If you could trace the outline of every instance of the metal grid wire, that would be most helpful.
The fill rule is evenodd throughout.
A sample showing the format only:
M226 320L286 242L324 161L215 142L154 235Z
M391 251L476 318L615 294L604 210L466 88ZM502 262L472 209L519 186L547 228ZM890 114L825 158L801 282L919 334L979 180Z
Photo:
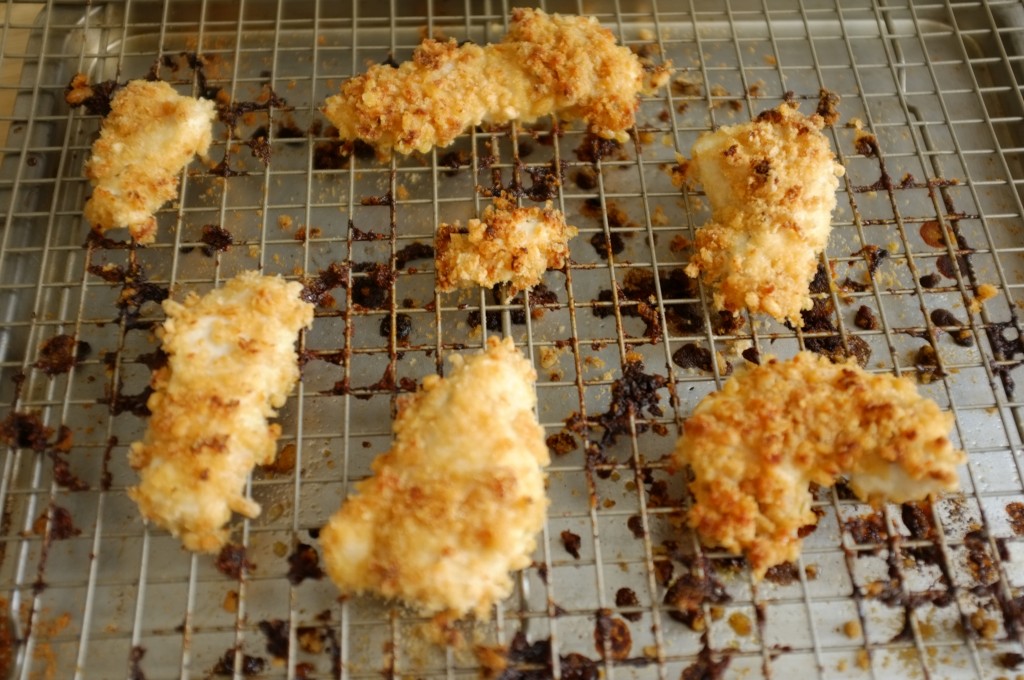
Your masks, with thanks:
M507 677L714 677L728 659L728 677L1011 677L1021 659L1024 507L1020 403L1014 388L1020 356L1021 218L1024 10L1018 2L882 3L814 0L650 3L548 2L547 10L591 14L651 60L673 59L677 83L642 103L634 142L589 161L583 133L551 123L467 132L452 148L382 164L356 149L342 160L316 108L347 77L389 57L402 61L425 34L487 42L503 35L510 7L494 2L166 2L49 3L37 13L7 3L0 43L3 113L0 363L6 447L0 480L0 596L10 614L0 633L0 668L13 677L396 677L476 677L487 657L479 649L509 647ZM372 597L341 600L327 579L289 580L290 561L388 445L395 399L458 352L478 349L489 333L509 334L538 367L539 416L558 451L550 470L551 509L534 560L491 621L460 626L461 645L435 645L425 621ZM922 392L956 415L955 442L969 453L960 494L926 505L871 509L837 488L815 494L820 521L797 564L756 585L731 556L704 549L678 525L686 491L664 462L684 417L747 356L789 356L802 347L866 355L869 369L917 377ZM249 562L234 579L218 571L211 557L186 554L169 535L144 526L124 491L134 480L125 451L145 430L141 406L152 365L160 292L208 291L241 270L259 269L293 278L313 276L333 263L352 266L352 282L319 307L314 328L302 336L303 380L281 414L283 470L257 470L250 484L264 514L234 527ZM679 285L687 241L708 216L700 195L672 187L669 171L702 131L748 118L791 97L812 111L823 87L841 95L840 122L826 132L846 170L827 254L833 284L817 292L824 321L797 331L759 317L728 325L708 310L706 290ZM145 249L87 239L81 209L89 190L81 170L100 118L64 105L63 88L77 71L94 81L139 79L151 71L184 93L218 95L222 102L264 102L269 88L286 101L219 124L210 164L195 163L181 176L181 199L159 212L159 240ZM500 304L489 291L435 294L431 259L405 261L411 243L431 244L436 224L476 216L489 201L480 188L521 183L561 166L565 176L552 198L582 232L572 243L572 266L546 275L547 295ZM609 408L614 382L639 359L659 389L661 412L637 412L614 443L594 424ZM78 359L66 373L47 374L44 347L67 335ZM681 582L706 596L692 611L678 611L664 596ZM234 245L221 252L202 239L206 224L230 231ZM273 156L264 166L245 144L261 127ZM857 145L856 118L878 143ZM999 292L982 306L973 303L986 283ZM222 158L233 173L212 173ZM578 536L578 558L565 548Z

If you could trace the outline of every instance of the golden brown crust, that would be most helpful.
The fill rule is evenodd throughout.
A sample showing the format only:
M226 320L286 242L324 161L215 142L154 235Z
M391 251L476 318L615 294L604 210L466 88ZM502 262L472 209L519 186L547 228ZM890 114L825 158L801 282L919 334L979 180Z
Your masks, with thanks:
M484 617L495 602L508 596L513 586L508 572L529 565L537 534L543 526L547 504L543 467L550 462L542 431L534 414L536 373L508 338L503 342L492 336L485 352L464 360L455 356L450 378L428 377L419 392L401 402L394 425L395 440L391 450L373 461L373 476L361 482L319 535L328 575L344 593L372 592L387 598L399 598L423 613L446 612L457 617L471 612Z
M85 170L95 190L85 205L84 214L88 222L101 233L110 229L126 227L139 243L151 243L155 237L156 222L153 214L161 205L177 196L178 175L197 153L205 155L212 139L212 123L215 113L213 102L179 95L166 82L137 80L130 82L113 97L110 112L103 121L99 137L94 143Z
M226 525L233 511L251 518L259 515L260 507L244 494L246 479L255 465L274 461L280 426L266 422L284 402L299 376L294 342L298 331L312 323L314 306L299 299L301 284L246 271L202 298L191 293L181 304L170 300L163 303L167 316L161 331L163 349L168 355L168 365L153 374L154 392L146 403L152 413L144 439L131 445L129 462L140 474L139 485L128 490L143 516L179 536L188 550L215 552L228 539Z
M482 220L470 219L464 231L457 225L440 224L436 240L436 288L444 292L475 285L490 288L499 283L510 282L510 295L537 285L547 269L563 269L568 262L568 241L579 232L576 228L566 224L564 214L547 203L543 209L535 207L517 207L502 199L485 209Z
M957 466L966 459L947 439L953 417L919 394L910 380L889 375L870 374L854 364L835 364L816 354L804 351L789 361L775 361L748 369L727 381L722 390L703 399L685 425L672 457L675 467L691 466L695 477L689 488L695 498L687 521L708 544L745 554L757 579L771 566L796 559L800 551L799 529L816 523L808 487L812 481L828 487L841 475L847 476L851 487L864 501L906 502L957 489Z
M638 94L658 88L668 80L668 67L646 73L638 58L627 47L617 46L611 32L601 27L594 18L558 15L532 9L514 9L508 33L500 43L486 46L426 40L415 51L412 59L397 68L379 64L343 83L340 94L327 98L323 111L344 140L365 140L387 157L393 148L403 154L446 146L468 127L486 122L499 124L513 120L528 122L553 113L569 120L584 119L593 133L624 142L629 138L625 131L634 126Z
M821 132L823 120L816 114L806 118L787 103L761 114L756 120L702 135L695 144L684 176L703 185L712 210L712 220L697 231L692 259L685 271L693 278L700 276L712 287L715 309L737 312L744 308L802 325L801 310L812 307L808 289L828 239L838 180L845 170L834 159L827 140Z

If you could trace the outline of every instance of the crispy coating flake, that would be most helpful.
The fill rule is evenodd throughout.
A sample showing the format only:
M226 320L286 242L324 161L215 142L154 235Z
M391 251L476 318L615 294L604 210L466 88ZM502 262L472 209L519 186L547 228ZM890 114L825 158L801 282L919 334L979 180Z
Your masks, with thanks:
M155 390L147 402L152 414L144 440L132 444L128 460L140 475L139 485L128 490L144 517L171 531L192 551L214 552L223 546L229 534L225 526L233 511L250 518L259 515L260 506L244 494L246 480L254 466L273 462L281 426L266 423L283 404L299 377L295 342L299 329L311 326L314 306L299 299L302 284L246 271L202 298L191 293L182 304L167 299L163 304L167 317L161 330L163 350L168 354L168 365L154 373L152 384Z
M953 419L932 401L919 395L911 381L890 375L870 374L854 364L834 364L815 353L803 352L787 362L774 360L748 369L728 380L721 390L704 398L688 420L672 456L676 467L691 466L695 478L689 487L695 499L687 521L709 545L717 545L735 553L745 553L756 577L761 578L769 567L795 559L800 551L799 529L816 523L808 484L832 485L840 474L846 476L853 491L867 502L906 502L957 489L957 466L965 461L964 453L954 450L948 437Z
M750 123L725 127L697 138L684 177L702 184L712 210L712 220L697 231L693 256L685 272L692 277L702 276L713 289L713 303L717 310L761 312L802 326L800 311L813 306L808 290L831 230L831 214L836 205L835 193L845 169L835 161L826 137L821 133L823 121L817 113L807 118L786 103L773 110L765 111Z
M422 612L485 616L495 602L510 595L513 586L508 572L528 566L547 508L544 467L550 462L542 431L535 417L534 369L509 340L499 341L493 335L485 352L466 359L453 358L450 377L427 376L420 391L401 402L394 425L395 440L391 450L373 461L373 476L361 482L319 535L328 575L344 593L373 592L387 598L398 598Z
M566 224L564 214L547 203L543 209L536 207L517 207L502 198L484 210L483 219L470 219L465 230L458 225L441 224L436 239L436 288L445 292L475 285L489 288L499 283L510 282L510 295L537 285L547 269L563 269L568 261L568 241L579 233L576 228Z
M111 229L126 227L138 243L150 243L155 239L156 221L153 213L166 202L176 197L178 189L178 175L196 154L205 155L211 142L215 107L212 101L181 96L166 82L137 80L130 82L113 97L110 112L103 121L99 137L94 143L84 171L95 189L84 207L85 219L101 233Z
M343 83L340 94L327 98L323 111L344 140L366 140L385 158L394 149L404 154L447 146L466 128L485 122L499 124L514 120L529 122L554 113L567 120L585 120L593 134L623 142L629 140L626 131L634 125L639 93L653 91L668 81L670 69L662 66L648 73L630 49L616 44L613 34L591 17L564 16L531 9L513 9L508 35L499 43L483 47L469 43L459 46L454 39L444 42L426 39L414 52L412 61L395 68L379 64Z

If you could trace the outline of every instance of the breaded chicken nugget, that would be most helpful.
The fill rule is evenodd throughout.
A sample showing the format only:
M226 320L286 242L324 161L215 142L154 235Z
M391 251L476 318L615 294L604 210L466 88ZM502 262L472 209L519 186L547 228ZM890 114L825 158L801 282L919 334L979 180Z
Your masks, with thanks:
M299 377L295 340L300 329L311 326L314 306L299 299L302 284L246 271L201 298L191 293L182 304L167 299L163 304L167 317L161 331L163 349L168 355L168 365L155 372L151 382L155 390L147 402L152 414L143 440L132 444L128 460L140 475L139 485L128 490L145 518L169 530L190 550L211 552L221 548L228 536L226 525L233 511L250 518L258 516L261 507L244 493L246 480L255 466L273 462L281 426L267 422L283 404Z
M829 237L839 178L846 172L836 160L822 131L823 121L817 113L807 118L787 103L775 109L766 111L749 123L725 127L699 137L683 176L702 185L712 210L712 220L697 231L693 256L685 272L693 278L700 276L712 287L714 305L717 310L761 312L802 326L800 311L813 306L808 290Z
M747 369L728 380L720 391L704 398L686 423L672 457L675 467L690 466L695 477L689 488L695 499L687 521L706 542L746 556L757 579L770 567L797 558L801 549L800 528L816 524L808 484L830 485L843 474L858 497L869 502L907 502L957 489L957 466L966 460L962 452L954 450L948 436L953 417L919 394L910 379L868 373L853 363L835 364L815 353L803 352L788 361L771 360L764 365Z
M94 143L84 170L95 188L84 209L85 218L99 232L126 227L136 241L143 244L153 242L157 223L153 214L166 202L176 197L178 190L178 175L196 154L205 155L211 143L215 107L212 101L181 96L166 82L134 80L117 92L111 103L111 111L103 120L99 137Z
M421 390L399 404L393 447L373 462L373 476L361 482L319 534L328 575L344 593L372 592L387 598L398 598L423 613L486 615L494 603L508 596L513 588L509 572L529 565L537 533L542 529L547 505L544 467L550 462L542 430L535 416L534 369L509 340L499 341L492 335L485 352L466 359L453 357L450 377L426 377Z
M514 120L529 122L554 113L567 120L584 120L592 133L624 142L629 138L626 131L634 125L639 93L653 91L668 82L669 68L659 68L647 73L637 56L625 47L616 45L614 36L593 18L548 14L536 9L513 9L508 35L499 43L485 46L427 39L414 52L412 60L394 68L386 64L372 66L367 72L343 83L340 94L327 98L323 111L344 140L362 140L376 147L379 154L387 158L393 148L403 154L447 146L465 129L485 122L499 124Z
M518 207L502 199L485 209L482 219L470 219L464 231L458 224L441 224L437 234L435 256L437 289L444 292L475 285L490 288L499 283L510 282L510 294L514 296L518 291L528 289L538 284L547 269L561 269L568 263L568 241L579 232L576 228L566 224L564 214L547 203L543 209L535 207Z

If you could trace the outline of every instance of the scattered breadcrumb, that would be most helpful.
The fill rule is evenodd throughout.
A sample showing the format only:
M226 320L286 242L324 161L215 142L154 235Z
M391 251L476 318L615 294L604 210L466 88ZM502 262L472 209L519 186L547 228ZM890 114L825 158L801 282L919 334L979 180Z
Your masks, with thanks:
M843 624L842 631L845 636L850 639L857 639L861 637L862 633L862 628L860 622L856 620L849 620Z
M329 576L344 593L373 592L388 598L399 598L423 613L446 612L459 617L471 612L484 617L495 602L508 596L513 588L509 572L529 565L537 534L543 526L547 505L544 468L550 461L542 429L534 416L536 372L509 339L502 341L491 335L486 352L468 358L454 357L449 377L427 376L420 391L401 402L393 426L396 439L390 451L373 461L373 476L361 482L319 535Z
M956 489L958 482L956 466L964 461L964 453L954 450L948 436L953 419L930 400L920 396L911 381L890 375L869 374L855 364L834 364L823 356L803 351L788 362L775 360L739 372L718 391L703 399L685 425L672 457L675 467L691 466L695 478L689 488L696 499L687 519L709 545L719 545L732 552L745 553L757 579L773 566L797 559L801 548L800 528L816 524L808 484L831 485L840 474L846 476L853 491L865 502L905 502Z
M225 526L234 511L251 518L260 515L260 505L245 495L245 482L253 467L274 461L280 425L265 422L282 406L299 377L295 342L298 331L311 325L314 306L299 299L302 284L246 271L203 297L191 293L181 304L169 299L163 303L167 318L159 332L169 363L154 373L148 406L152 414L144 439L132 444L128 460L140 476L139 484L128 491L145 518L171 531L190 550L212 552L221 548L229 535Z
M816 114L806 117L786 103L775 109L766 111L749 123L727 127L702 135L693 146L691 159L682 174L674 177L678 185L687 180L701 183L712 207L712 220L696 232L695 252L685 272L692 277L701 276L713 287L714 308L737 313L744 308L802 325L800 311L813 305L808 290L831 230L831 214L836 205L835 192L845 169L835 161L827 140L820 132L824 121Z
M529 122L553 113L566 120L584 120L592 133L624 143L629 139L626 131L634 125L639 94L656 90L667 82L671 68L664 66L648 72L629 48L617 45L612 32L600 26L596 18L550 14L537 9L513 9L508 33L500 43L485 46L427 39L415 49L412 60L394 68L387 64L373 65L366 73L347 80L341 87L341 93L327 98L323 111L344 140L365 140L386 157L393 149L403 154L447 146L466 128L485 122L499 124L514 120Z
M547 203L543 209L536 207L517 207L504 199L499 199L486 208L481 219L470 219L464 231L457 223L453 225L443 224L439 227L436 242L436 285L438 290L446 292L475 285L489 288L504 282L511 283L510 295L536 286L547 269L563 269L568 261L568 241L578 233L576 228L566 224L564 214Z
M981 284L977 287L976 296L970 301L970 309L971 313L979 313L984 303L998 295L998 289L991 284Z
M153 214L161 205L177 196L178 175L196 154L205 155L212 140L212 121L216 113L213 101L181 96L166 82L134 80L117 92L111 103L111 110L102 123L99 137L94 143L84 171L95 189L84 207L84 216L93 227L102 233L115 228L128 228L133 238L140 243L150 243L155 239L156 221Z

